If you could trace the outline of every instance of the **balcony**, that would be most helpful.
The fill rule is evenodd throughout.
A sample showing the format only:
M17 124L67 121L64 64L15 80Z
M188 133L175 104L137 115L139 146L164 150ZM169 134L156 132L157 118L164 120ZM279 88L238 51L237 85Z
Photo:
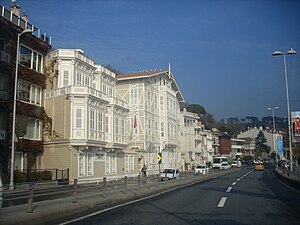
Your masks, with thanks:
M48 92L47 91L45 95L46 99L49 98L56 97L64 95L88 95L99 98L104 100L104 95L102 92L98 91L97 90L90 87L84 86L67 86L69 87L65 87L57 89Z
M107 101L109 101L109 104L117 105L118 106L128 109L129 105L128 107L128 103L122 100L118 99L114 97L109 97L107 96L103 98Z
M94 66L94 61L85 56L83 51L80 49L60 49L52 51L49 57L53 59L58 57L67 58L76 58L84 62L89 65Z
M20 17L14 14L9 10L5 9L5 7L3 6L1 6L1 11L0 13L1 17L2 17L8 20L14 24L20 27L24 30L24 29L28 29L33 31L33 35L42 40L48 44L51 45L51 37L46 35L46 33L42 34L41 33L40 29L38 29L33 25L24 20Z

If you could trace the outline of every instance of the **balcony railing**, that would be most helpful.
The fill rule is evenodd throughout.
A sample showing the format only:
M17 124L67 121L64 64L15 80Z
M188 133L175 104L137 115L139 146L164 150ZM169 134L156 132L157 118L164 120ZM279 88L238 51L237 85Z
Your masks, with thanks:
M5 7L4 6L0 6L1 8L1 17L3 17L16 25L20 27L24 30L24 29L28 29L33 31L33 35L37 37L45 42L50 45L51 45L51 37L46 34L47 33L41 34L41 33L40 29L37 28L33 25L24 20L20 17L12 13L12 11L5 9Z
M110 104L112 104L123 107L124 108L128 108L128 103L122 100L118 99L114 97L107 97L109 96L103 98L108 101L109 101Z
M128 103L122 100L118 99L114 97L109 97L104 94L104 93L97 90L93 88L84 86L67 86L69 87L65 87L54 90L47 92L46 92L45 96L46 100L47 98L56 97L64 95L71 95L69 94L76 95L90 95L97 98L102 99L106 101L110 104L112 104L120 106L124 108L128 108Z

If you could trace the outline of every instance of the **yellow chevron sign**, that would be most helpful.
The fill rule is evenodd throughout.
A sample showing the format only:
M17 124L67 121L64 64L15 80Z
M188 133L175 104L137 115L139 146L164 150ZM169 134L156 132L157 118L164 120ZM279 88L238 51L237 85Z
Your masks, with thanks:
M162 153L157 153L157 161L159 164L162 163Z

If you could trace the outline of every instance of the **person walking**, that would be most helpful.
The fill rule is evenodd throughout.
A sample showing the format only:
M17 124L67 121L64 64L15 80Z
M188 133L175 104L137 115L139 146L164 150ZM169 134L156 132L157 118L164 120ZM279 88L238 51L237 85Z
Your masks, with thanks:
M144 165L142 169L142 176L145 177L147 176L147 167Z

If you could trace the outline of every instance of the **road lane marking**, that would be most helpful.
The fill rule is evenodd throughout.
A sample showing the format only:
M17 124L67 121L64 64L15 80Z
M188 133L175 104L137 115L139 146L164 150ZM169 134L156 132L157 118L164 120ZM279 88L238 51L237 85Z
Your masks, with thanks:
M236 183L237 182L233 182L232 185L235 185Z
M232 187L228 187L228 190L227 188L226 192L230 192L232 189Z
M222 197L218 205L218 208L224 207L225 203L227 199L227 197Z
M237 181L240 181L241 178L238 178Z

